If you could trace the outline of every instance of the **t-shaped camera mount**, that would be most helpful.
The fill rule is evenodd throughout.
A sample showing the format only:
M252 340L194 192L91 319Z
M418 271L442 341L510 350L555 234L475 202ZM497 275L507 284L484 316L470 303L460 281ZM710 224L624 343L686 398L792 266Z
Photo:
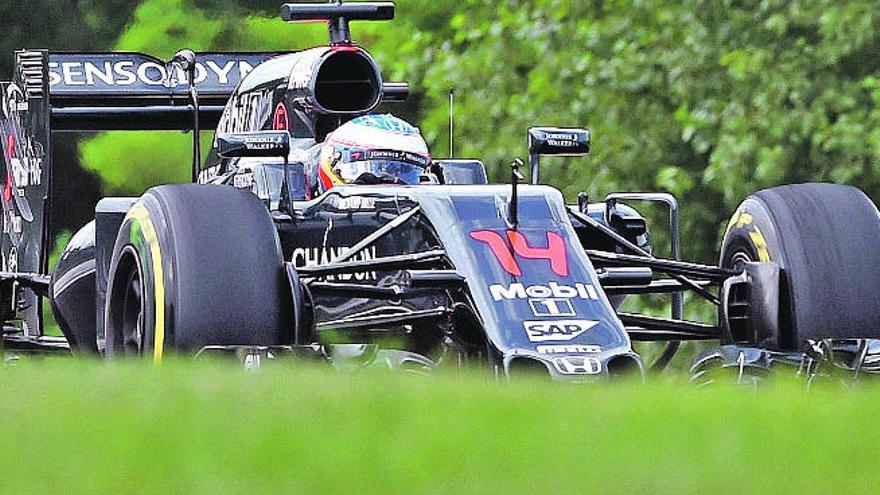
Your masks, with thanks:
M329 27L330 43L334 45L352 44L351 34L349 25L350 21L357 20L377 21L382 20L390 20L394 19L395 6L393 2L370 2L344 3L340 1L333 3L289 3L282 6L281 15L282 19L289 22L327 22Z

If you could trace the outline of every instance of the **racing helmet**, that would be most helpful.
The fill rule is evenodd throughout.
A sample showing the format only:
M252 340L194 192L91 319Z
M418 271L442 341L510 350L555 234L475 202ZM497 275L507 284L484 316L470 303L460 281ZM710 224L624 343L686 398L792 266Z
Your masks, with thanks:
M418 129L405 121L390 114L361 116L344 124L328 135L321 149L318 166L318 185L322 192L328 190L337 185L355 182L373 183L417 184L431 162L431 158L427 146Z

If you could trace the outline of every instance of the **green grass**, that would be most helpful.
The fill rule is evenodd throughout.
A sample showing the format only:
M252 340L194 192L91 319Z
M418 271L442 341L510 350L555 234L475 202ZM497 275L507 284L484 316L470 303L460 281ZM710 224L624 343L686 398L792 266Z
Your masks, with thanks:
M802 383L777 384L756 392L730 389L700 390L669 383L625 383L612 386L570 386L534 381L498 383L473 373L420 377L386 373L353 374L283 366L252 372L215 364L167 363L159 368L133 363L100 363L65 360L35 360L0 368L0 450L3 454L0 493L166 492L189 493L347 492L434 493L484 492L541 493L841 493L877 490L877 447L880 443L880 391L874 387L805 390Z

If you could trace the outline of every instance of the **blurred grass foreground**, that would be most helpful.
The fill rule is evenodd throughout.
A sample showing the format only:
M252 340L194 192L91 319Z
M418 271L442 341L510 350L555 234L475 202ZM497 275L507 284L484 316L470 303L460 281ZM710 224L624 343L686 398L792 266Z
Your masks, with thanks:
M806 390L802 382L779 383L754 391L728 388L702 389L664 383L625 383L575 387L529 380L515 383L496 382L481 374L461 373L423 377L386 373L345 373L285 366L249 372L230 365L171 362L157 368L134 363L104 363L67 360L26 361L0 369L0 449L3 453L0 493L135 493L152 492L185 493L387 493L802 493L875 491L880 390L871 386Z

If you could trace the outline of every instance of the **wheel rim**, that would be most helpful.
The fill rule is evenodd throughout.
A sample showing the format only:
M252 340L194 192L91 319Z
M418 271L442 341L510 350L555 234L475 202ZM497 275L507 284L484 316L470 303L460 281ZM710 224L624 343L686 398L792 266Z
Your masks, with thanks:
M117 348L122 354L135 356L144 354L146 350L145 325L145 307L142 272L134 247L128 246L122 251L114 278L113 289L108 302L111 315L110 322L111 328L107 329L113 331L117 339Z
M124 287L122 303L122 326L123 344L127 353L132 353L141 354L143 351L143 321L144 317L142 291L142 287L139 270L135 269L130 271Z

